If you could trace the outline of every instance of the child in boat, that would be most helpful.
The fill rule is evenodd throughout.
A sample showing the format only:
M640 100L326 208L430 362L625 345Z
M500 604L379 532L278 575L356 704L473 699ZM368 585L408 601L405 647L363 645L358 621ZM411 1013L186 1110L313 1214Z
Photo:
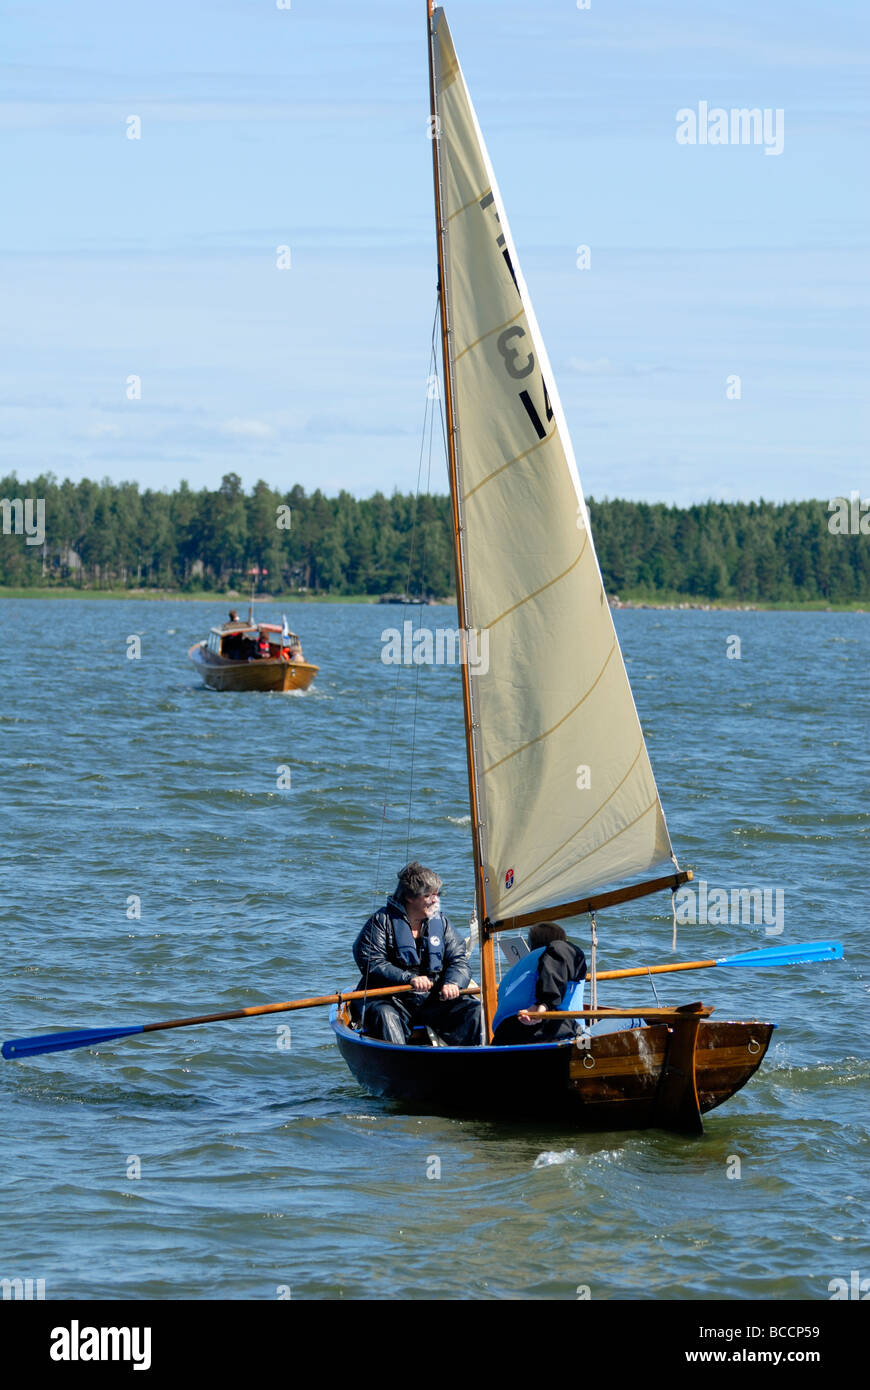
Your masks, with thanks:
M494 1021L493 1044L497 1046L547 1042L573 1037L577 1030L578 1019L554 1019L535 1022L536 1013L582 1007L582 982L586 977L586 961L583 951L568 940L562 927L552 921L533 925L528 934L530 954L521 960L504 976L499 989L499 1005Z

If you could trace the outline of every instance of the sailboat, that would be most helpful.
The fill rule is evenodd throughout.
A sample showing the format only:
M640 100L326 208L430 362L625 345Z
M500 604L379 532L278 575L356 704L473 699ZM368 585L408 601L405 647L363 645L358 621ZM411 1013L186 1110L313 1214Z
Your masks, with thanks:
M427 15L444 394L458 607L467 655L486 656L461 665L484 1032L479 1046L397 1045L367 1037L354 1024L348 1005L411 987L353 991L137 1024L69 1030L5 1040L0 1052L8 1060L100 1045L133 1035L332 1005L330 1023L352 1074L373 1093L444 1110L564 1121L580 1130L659 1127L691 1135L703 1131L702 1117L747 1083L765 1056L775 1024L757 1019L715 1022L702 1002L671 1008L598 1008L597 981L716 966L774 966L842 959L839 941L780 946L714 959L599 972L596 962L597 912L656 893L675 892L691 878L674 853L603 584L568 431L492 170L442 9L427 1ZM588 914L592 927L590 1008L563 1013L587 1024L569 1040L491 1047L498 997L494 947L499 934Z
M693 876L677 863L608 604L568 430L495 179L443 10L428 0L427 19L443 379L459 622L468 643L486 644L487 661L461 666L485 1037L480 1048L399 1046L366 1037L354 1027L347 1005L336 1006L330 1020L342 1054L354 1076L374 1094L484 1113L545 1114L587 1129L656 1126L697 1133L702 1115L732 1096L761 1065L775 1025L761 1020L714 1022L702 1003L669 1010L597 1011L593 949L592 1008L585 1013L588 1026L574 1041L489 1047L497 1004L495 937L544 921L590 914L649 894L676 890Z

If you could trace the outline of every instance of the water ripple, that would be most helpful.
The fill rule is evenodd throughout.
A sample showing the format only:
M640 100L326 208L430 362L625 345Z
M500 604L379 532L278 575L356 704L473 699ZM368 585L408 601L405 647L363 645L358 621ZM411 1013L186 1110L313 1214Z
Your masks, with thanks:
M676 851L712 886L782 888L785 932L772 940L759 924L684 923L673 956L669 905L648 900L599 916L600 967L716 956L782 941L843 938L846 960L814 967L656 978L661 1004L704 997L721 1017L768 1017L779 1023L768 1058L748 1086L708 1118L700 1141L659 1133L584 1135L558 1125L517 1125L425 1115L366 1096L344 1067L319 1010L164 1032L0 1067L4 1112L0 1159L4 1197L0 1274L46 1278L48 1298L271 1298L288 1285L294 1298L547 1298L718 1299L826 1299L828 1280L868 1265L868 1202L859 1178L867 1158L870 1064L864 1039L870 963L861 913L868 828L865 782L870 627L861 615L633 612L616 614ZM207 604L67 602L61 612L72 652L61 697L32 660L28 635L48 610L33 601L6 602L0 666L0 756L6 809L2 1010L5 1035L158 1020L325 992L354 982L350 942L408 857L428 859L445 878L444 909L463 930L473 902L460 686L456 671L437 668L399 684L379 660L383 614L376 606L285 606L322 673L305 696L247 696L203 691L185 653L216 617ZM632 1007L654 1001L648 981L630 981L606 998ZM743 659L726 660L726 637L740 624ZM143 632L142 661L126 660L126 635ZM418 727L409 822L410 729ZM279 765L291 768L291 787L276 786Z

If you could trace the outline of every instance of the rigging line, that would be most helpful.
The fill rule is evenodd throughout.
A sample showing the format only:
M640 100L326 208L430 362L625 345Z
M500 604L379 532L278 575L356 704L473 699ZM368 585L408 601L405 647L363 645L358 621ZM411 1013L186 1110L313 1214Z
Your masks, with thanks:
M449 450L446 411L443 396L439 396L439 409L438 413L441 425L442 441L445 459L449 459ZM469 940L473 947L480 944L479 939L473 932ZM472 920L477 921L476 902L472 909ZM458 581L454 565L453 583L458 586ZM458 611L458 601L457 603L457 622L462 618Z
M408 801L408 815L406 837L406 856L410 854L410 848L414 774L414 761L416 745L416 728L420 677L422 662L417 664L414 686L412 709L410 750ZM425 496L430 494L435 412L434 404L429 416L428 458ZM437 312L431 342L429 381L434 380L438 388L436 331L437 325ZM422 536L420 566L420 598L425 595L426 553L426 532L421 523ZM423 630L423 617L421 604L420 622L418 632ZM441 399L439 389L430 399ZM418 499L419 497L419 473L418 475Z
M384 778L384 796L378 840L374 881L372 887L370 917L374 915L377 907L383 853L384 835L392 773L392 764L398 708L399 682L402 667L401 660L397 665L394 685L393 706L387 743L387 757ZM427 426L430 413L430 398L427 390L418 466L417 485L412 513L410 549L406 593L409 586L417 520L418 504ZM366 997L369 986L370 963L367 959L362 986L364 994L360 1007L363 1017L367 1001ZM438 297L436 292L436 305L433 319L432 340L434 344L438 318L439 306ZM430 345L429 365L432 360L432 349Z
M672 931L672 950L676 951L677 945L677 927L676 894L677 890L675 887L672 891L672 912L673 916ZM673 846L671 846L670 853L670 857L678 873L679 871L679 866Z
M405 592L409 593L413 566L413 557L416 534L423 461L425 451L427 427L431 431L430 420L435 410L430 411L430 397L427 393L421 439L416 489L412 516L408 566L406 576ZM388 759L384 806L378 864L380 864L380 850L383 840L383 825L386 818L387 803L386 798L389 792L390 777L398 709L399 682L403 663L400 661L397 665L394 689L394 697L388 744ZM432 339L430 346L429 366L431 369L434 352L434 346L438 315L437 301L433 320ZM404 622L405 605L402 610Z
M439 408L438 415L440 420L442 441L445 459L449 459L449 450L447 424L445 405L443 395L439 395ZM469 953L476 946L480 944L480 938L474 930L469 938ZM472 919L477 925L476 901L472 908ZM457 578L454 567L453 583L457 585ZM457 605L457 622L461 619Z

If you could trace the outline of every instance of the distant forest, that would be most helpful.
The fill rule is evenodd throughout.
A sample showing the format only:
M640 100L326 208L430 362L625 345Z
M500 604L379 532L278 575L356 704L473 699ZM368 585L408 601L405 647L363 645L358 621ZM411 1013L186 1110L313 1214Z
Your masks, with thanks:
M246 590L254 567L263 573L259 589L275 595L411 593L443 598L455 592L447 496L381 495L358 501L345 491L332 498L297 487L281 494L259 481L247 495L237 474L227 474L217 490L192 490L183 481L174 492L141 490L136 483L57 482L51 474L25 482L13 475L0 479L0 507L0 585L11 587L162 588L192 593L203 590ZM618 500L588 501L593 533L608 593L623 596L688 595L699 600L845 602L870 599L870 545L865 534L831 534L827 501L708 503L683 508ZM23 500L44 498L44 540L31 512L29 545L23 531Z

